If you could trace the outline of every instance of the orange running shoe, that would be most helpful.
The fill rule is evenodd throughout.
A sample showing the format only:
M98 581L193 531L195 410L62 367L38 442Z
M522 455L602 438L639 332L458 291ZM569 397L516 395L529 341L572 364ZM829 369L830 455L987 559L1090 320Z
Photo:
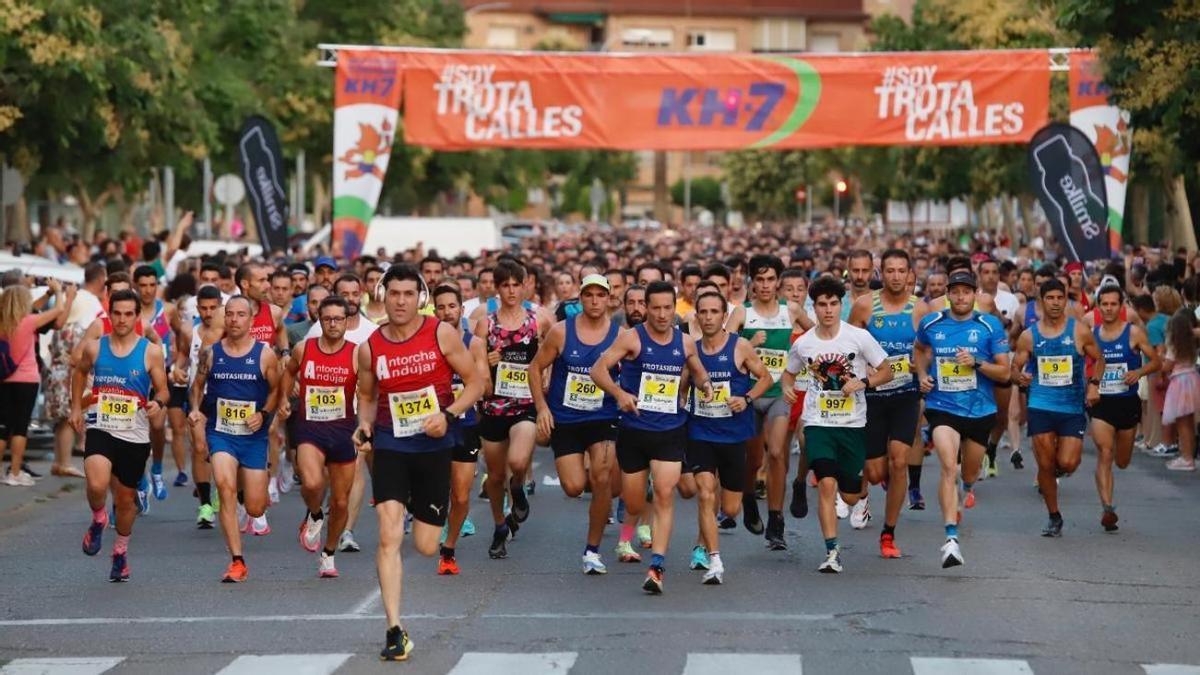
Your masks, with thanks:
M437 573L439 575L449 576L460 575L460 569L454 557L445 557L443 556L439 558Z
M237 583L244 582L248 576L248 570L244 561L238 560L233 560L229 565L222 579L222 583Z
M971 491L967 491L964 500L964 506L966 509L970 509L974 508L976 502L976 498L972 489Z
M881 534L880 539L880 551L881 557L885 558L898 559L902 557L901 551L895 544L894 535L890 534Z

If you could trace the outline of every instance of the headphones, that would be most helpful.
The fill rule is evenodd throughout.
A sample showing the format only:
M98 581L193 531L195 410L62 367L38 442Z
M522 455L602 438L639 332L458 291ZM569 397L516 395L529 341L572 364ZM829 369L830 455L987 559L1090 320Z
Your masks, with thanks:
M430 296L430 291L423 277L415 267L407 264L390 266L374 289L375 300L382 301L385 296L385 290L387 282L400 276L405 267L413 271L418 283L418 301L419 307L423 308L428 304ZM397 273L393 274L394 269Z

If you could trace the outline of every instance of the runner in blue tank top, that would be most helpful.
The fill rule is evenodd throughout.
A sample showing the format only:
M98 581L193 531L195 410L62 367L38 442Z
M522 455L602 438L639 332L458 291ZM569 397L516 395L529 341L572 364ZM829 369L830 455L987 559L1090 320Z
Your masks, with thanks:
M582 567L584 574L599 575L607 571L598 551L610 508L612 491L611 479L618 412L615 399L599 388L589 374L590 368L617 338L620 327L607 316L610 283L603 275L591 274L583 278L579 299L580 313L555 324L541 344L530 369L531 390L537 413L536 419L540 436L549 437L562 490L569 498L581 495L586 484L590 484L592 493ZM553 367L548 391L543 390L544 370ZM588 456L588 467L585 472L584 453Z
M238 498L239 478L242 488L244 513L250 518L258 518L264 514L269 502L267 484L269 479L267 434L279 397L277 358L272 350L251 336L250 328L254 318L250 301L244 296L234 296L226 303L224 315L225 337L202 352L192 392L190 418L194 426L203 427L209 449L213 473L220 497L220 523L232 560L222 580L227 583L244 582L248 573L242 553Z
M149 434L149 415L165 410L168 397L163 354L144 338L132 332L139 310L139 298L133 291L125 290L113 293L109 305L109 315L113 328L112 334L84 343L72 383L71 423L77 433L85 433L83 408L84 386L92 376L91 404L87 410L84 470L87 478L87 500L93 515L81 547L86 555L93 556L99 552L104 529L108 524L107 493L112 491L117 535L113 548L110 582L129 581L128 545L137 511L135 496L151 450Z
M172 354L173 343L171 332L172 326L176 324L175 307L159 298L160 283L154 267L147 265L139 265L133 271L134 290L139 294L141 323L145 330L144 337L152 336L160 342L155 347L162 351L165 358ZM163 474L163 463L166 441L167 410L163 409L150 416L150 438L152 450L149 485L156 499L160 501L167 499L168 493ZM172 443L172 451L177 469L176 483L186 464L184 453L184 443Z
M1099 377L1094 377L1085 383L1084 357L1094 359L1094 373L1105 373L1105 361L1092 333L1083 322L1068 317L1066 288L1059 279L1051 279L1040 285L1039 292L1043 315L1038 323L1022 333L1014 350L1013 371L1017 384L1029 387L1028 433L1031 438L1038 465L1038 483L1049 514L1049 520L1041 534L1048 537L1061 537L1063 522L1059 509L1056 478L1072 473L1080 463L1083 438L1087 422L1083 407L1099 401ZM1026 372L1026 364L1032 366L1032 372Z
M1096 295L1101 324L1093 328L1093 335L1104 357L1105 369L1100 375L1100 400L1091 407L1091 432L1097 448L1096 483L1102 507L1101 524L1106 531L1117 531L1118 518L1113 502L1113 461L1121 470L1127 467L1131 459L1135 433L1141 418L1141 404L1137 394L1138 382L1141 377L1161 370L1161 361L1143 329L1120 318L1124 294L1118 285L1105 285Z
M851 527L863 529L871 518L866 486L886 482L885 520L880 537L880 553L883 558L901 558L901 552L895 543L895 530L908 488L908 456L917 434L921 410L921 397L912 368L913 347L918 326L928 311L927 306L908 290L911 262L908 253L900 249L889 249L881 255L880 269L884 287L855 301L849 323L867 330L888 354L887 367L893 372L893 380L867 392L866 461L864 468L863 497L851 511ZM802 483L792 489L803 489Z
M695 480L699 502L698 515L700 539L704 543L693 552L694 565L698 556L706 569L702 583L713 585L723 583L724 564L720 555L717 531L717 486L721 488L720 509L727 516L735 519L740 509L745 482L746 444L756 433L754 402L765 396L774 384L773 378L749 341L724 329L728 308L726 299L716 291L701 291L696 301L695 318L702 335L695 341L697 356L712 381L713 397L707 402L693 395L690 399L686 463Z
M670 282L654 281L646 288L647 312L645 323L621 334L590 371L591 378L607 394L614 397L621 411L616 448L618 461L623 475L622 490L628 515L621 539L628 542L625 531L646 506L645 492L648 474L653 479L655 524L652 537L652 560L642 588L649 593L658 594L663 591L664 560L673 523L674 492L680 478L686 440L686 414L680 404L680 394L686 391L688 373L694 379L703 401L712 400L712 384L697 356L694 341L684 339L681 331L674 327L676 293ZM619 386L609 372L619 364L621 369Z
M438 575L457 575L460 571L456 558L456 545L460 536L475 535L475 527L468 517L471 491L480 447L480 439L478 431L479 415L474 405L463 413L453 431L460 437L451 450L450 489L450 504L439 556ZM487 378L486 340L473 335L467 328L467 321L462 315L461 289L455 284L441 284L433 290L434 311L438 320L455 328L461 336L463 344L472 358L481 382ZM456 372L452 377L452 390L456 401L462 394L466 386L461 377Z

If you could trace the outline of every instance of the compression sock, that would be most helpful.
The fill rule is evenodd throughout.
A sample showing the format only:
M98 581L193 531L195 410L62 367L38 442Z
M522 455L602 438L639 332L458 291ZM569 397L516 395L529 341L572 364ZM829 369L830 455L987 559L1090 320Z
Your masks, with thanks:
M650 566L655 567L661 569L664 567L665 559L664 555L655 553L656 554L652 554Z
M631 522L622 524L619 539L620 542L631 542L634 535L635 527Z
M957 539L958 535L957 524L947 523L945 526L945 533L947 538Z
M908 465L909 488L919 490L920 486L922 470L923 464Z
M211 483L207 482L197 482L196 486L201 505L211 505Z
M827 552L836 549L838 545L838 538L836 537L823 539L824 541Z

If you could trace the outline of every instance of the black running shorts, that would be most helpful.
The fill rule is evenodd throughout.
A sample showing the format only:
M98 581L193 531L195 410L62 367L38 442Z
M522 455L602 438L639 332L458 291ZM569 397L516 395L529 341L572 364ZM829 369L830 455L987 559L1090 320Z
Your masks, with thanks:
M373 496L376 504L391 500L402 502L416 520L440 527L446 523L450 489L450 450L446 449L417 453L377 450L372 453L374 457L371 471Z
M132 489L136 489L145 471L145 466L151 450L151 443L138 444L115 438L107 432L94 428L86 430L85 447L85 460L92 456L102 456L108 459L112 467L112 473L123 486Z

